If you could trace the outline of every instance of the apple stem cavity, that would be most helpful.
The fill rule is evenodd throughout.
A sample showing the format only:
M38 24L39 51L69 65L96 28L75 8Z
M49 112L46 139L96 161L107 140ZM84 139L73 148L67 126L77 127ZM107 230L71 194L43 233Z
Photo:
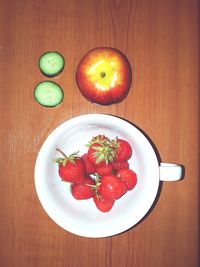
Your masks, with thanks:
M105 72L101 72L100 75L103 79L106 75L106 73Z

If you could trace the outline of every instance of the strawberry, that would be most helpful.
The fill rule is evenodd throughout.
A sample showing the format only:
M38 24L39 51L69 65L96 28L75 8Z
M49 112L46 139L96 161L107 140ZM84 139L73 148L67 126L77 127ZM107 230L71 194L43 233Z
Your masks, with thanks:
M60 149L56 149L63 155L63 158L58 158L55 160L58 164L59 168L58 171L59 175L63 181L75 183L82 183L85 178L85 169L83 159L80 158L77 154L77 152L74 153L69 156L66 156Z
M115 161L111 161L110 163L113 167L114 171L117 171L123 168L129 169L129 162L128 161L124 161L122 162L114 160Z
M102 175L111 174L113 171L113 166L109 163L105 164L107 163L104 161L101 162L96 165L96 173L100 174L98 175Z
M122 162L126 161L130 159L132 155L132 149L130 144L126 141L122 139L118 139L118 137L113 143L116 148L116 152L115 159L118 161Z
M93 198L95 204L98 209L103 212L107 212L111 210L113 206L115 201L113 200L107 200L102 198L102 197L95 195Z
M115 153L112 147L110 147L110 140L104 135L99 135L95 137L89 142L88 156L88 158L93 164L97 164L104 161L107 163L113 160L114 154Z
M112 174L108 174L110 175L103 175L100 180L100 184L98 188L98 192L100 196L104 199L109 200L114 200L118 199L124 195L127 191L126 185L125 184L122 180L118 179L116 175Z
M132 190L135 186L137 183L137 176L135 172L133 170L129 169L120 169L116 174L119 179L120 179L126 184L127 190Z
M100 143L95 143L90 146L88 150L88 158L93 164L97 164L104 161L107 163L113 160L113 151L105 142L104 144Z
M83 200L91 198L94 196L94 189L93 191L92 187L95 186L95 181L89 176L87 176L82 183L76 184L72 184L71 187L71 192L74 198L78 200Z
M87 153L84 154L80 157L83 159L85 167L86 173L89 174L95 173L96 169L95 165L93 164L92 163L88 158L88 157Z

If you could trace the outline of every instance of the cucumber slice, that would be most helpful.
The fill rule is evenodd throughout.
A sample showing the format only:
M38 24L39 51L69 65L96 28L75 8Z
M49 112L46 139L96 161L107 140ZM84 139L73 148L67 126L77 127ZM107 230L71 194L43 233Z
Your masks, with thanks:
M41 105L47 107L54 107L58 105L63 101L64 95L62 88L56 83L52 81L43 81L38 84L37 85L34 90L34 97L37 102Z
M38 64L41 71L45 76L50 77L54 77L61 73L64 67L65 61L64 62L64 57L59 53L55 51L51 52L47 52L42 55L41 56L39 59Z

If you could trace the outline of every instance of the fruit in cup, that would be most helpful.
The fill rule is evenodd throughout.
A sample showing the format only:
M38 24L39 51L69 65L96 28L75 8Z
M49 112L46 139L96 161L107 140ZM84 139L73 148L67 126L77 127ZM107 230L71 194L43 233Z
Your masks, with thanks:
M56 150L63 156L55 160L59 165L58 171L59 175L63 181L71 183L71 195L77 200L86 200L92 198L95 205L100 212L107 212L111 210L114 205L115 201L122 197L126 192L131 190L137 185L137 174L129 168L129 160L132 155L132 149L130 144L126 140L117 138L111 139L104 135L97 135L91 139L87 145L88 149L82 156L78 156L78 153L76 152L69 156L67 156L59 149Z
M130 159L132 155L132 149L129 143L126 141L125 140L116 138L116 140L114 140L113 145L115 148L116 146L116 160L120 162L122 162L126 161Z
M114 150L110 148L110 140L104 135L98 135L94 137L93 137L91 141L87 145L89 148L87 153L89 161L93 164L96 165L101 162L105 162L107 163L112 160L114 156L113 154Z
M83 96L88 100L95 103L103 105L108 105L121 102L127 95L130 89L131 84L132 80L132 74L131 67L126 56L122 52L117 49L109 47L99 47L91 50L86 53L81 59L77 67L76 74L76 81L79 89Z
M98 209L102 212L107 212L111 210L115 202L115 200L107 200L102 198L102 197L95 195L93 198L95 204L97 208Z
M95 186L95 181L89 176L87 176L82 183L77 184L75 183L71 185L71 192L73 197L78 200L83 200L91 198L94 196L94 189L93 191L92 187Z
M102 176L102 175L111 174L112 174L112 173L114 169L114 167L109 163L105 163L107 162L103 161L99 163L98 162L96 169L96 173L97 173Z
M113 167L114 171L117 171L121 169L129 169L129 164L128 160L123 162L120 162L116 160L115 160L111 162L111 164Z
M116 200L122 197L127 191L127 189L125 183L115 175L114 174L110 174L108 175L104 175L101 177L100 184L98 191L99 191L99 195L104 199L109 200Z
M95 163L94 165L90 160L89 161L88 154L86 153L81 156L81 157L83 160L85 167L86 173L90 175L90 174L95 173L96 169Z
M63 157L58 158L55 160L59 167L58 166L58 171L59 175L63 181L74 183L82 183L85 178L85 168L83 160L78 156L76 152L68 156L63 153L60 149L57 149L59 152Z
M127 169L123 168L125 169L120 169L116 174L116 176L124 182L127 188L127 190L132 190L135 186L137 182L137 176L135 172L133 170Z
M129 143L125 140L117 138L112 140L109 139L104 136L99 138L98 136L91 139L93 140L89 145L88 155L88 159L94 164L97 164L101 162L106 162L106 165L107 164L116 160L116 162L125 162L129 160L131 158L132 154L132 149Z

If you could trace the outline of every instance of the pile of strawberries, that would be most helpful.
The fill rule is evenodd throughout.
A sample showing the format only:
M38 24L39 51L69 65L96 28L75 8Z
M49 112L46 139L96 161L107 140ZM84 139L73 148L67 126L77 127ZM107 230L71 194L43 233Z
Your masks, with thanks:
M98 209L103 212L107 212L111 210L116 200L120 198L128 191L133 189L137 183L137 176L135 172L129 168L129 162L128 162L132 155L132 149L130 144L125 140L117 138L113 139L110 139L104 135L99 135L92 138L92 139L87 145L88 148L86 153L81 156L78 155L79 151L67 156L59 149L56 150L63 156L55 160L58 164L58 172L60 177L63 181L71 183L71 192L73 197L78 200L84 200L93 198L95 204Z

